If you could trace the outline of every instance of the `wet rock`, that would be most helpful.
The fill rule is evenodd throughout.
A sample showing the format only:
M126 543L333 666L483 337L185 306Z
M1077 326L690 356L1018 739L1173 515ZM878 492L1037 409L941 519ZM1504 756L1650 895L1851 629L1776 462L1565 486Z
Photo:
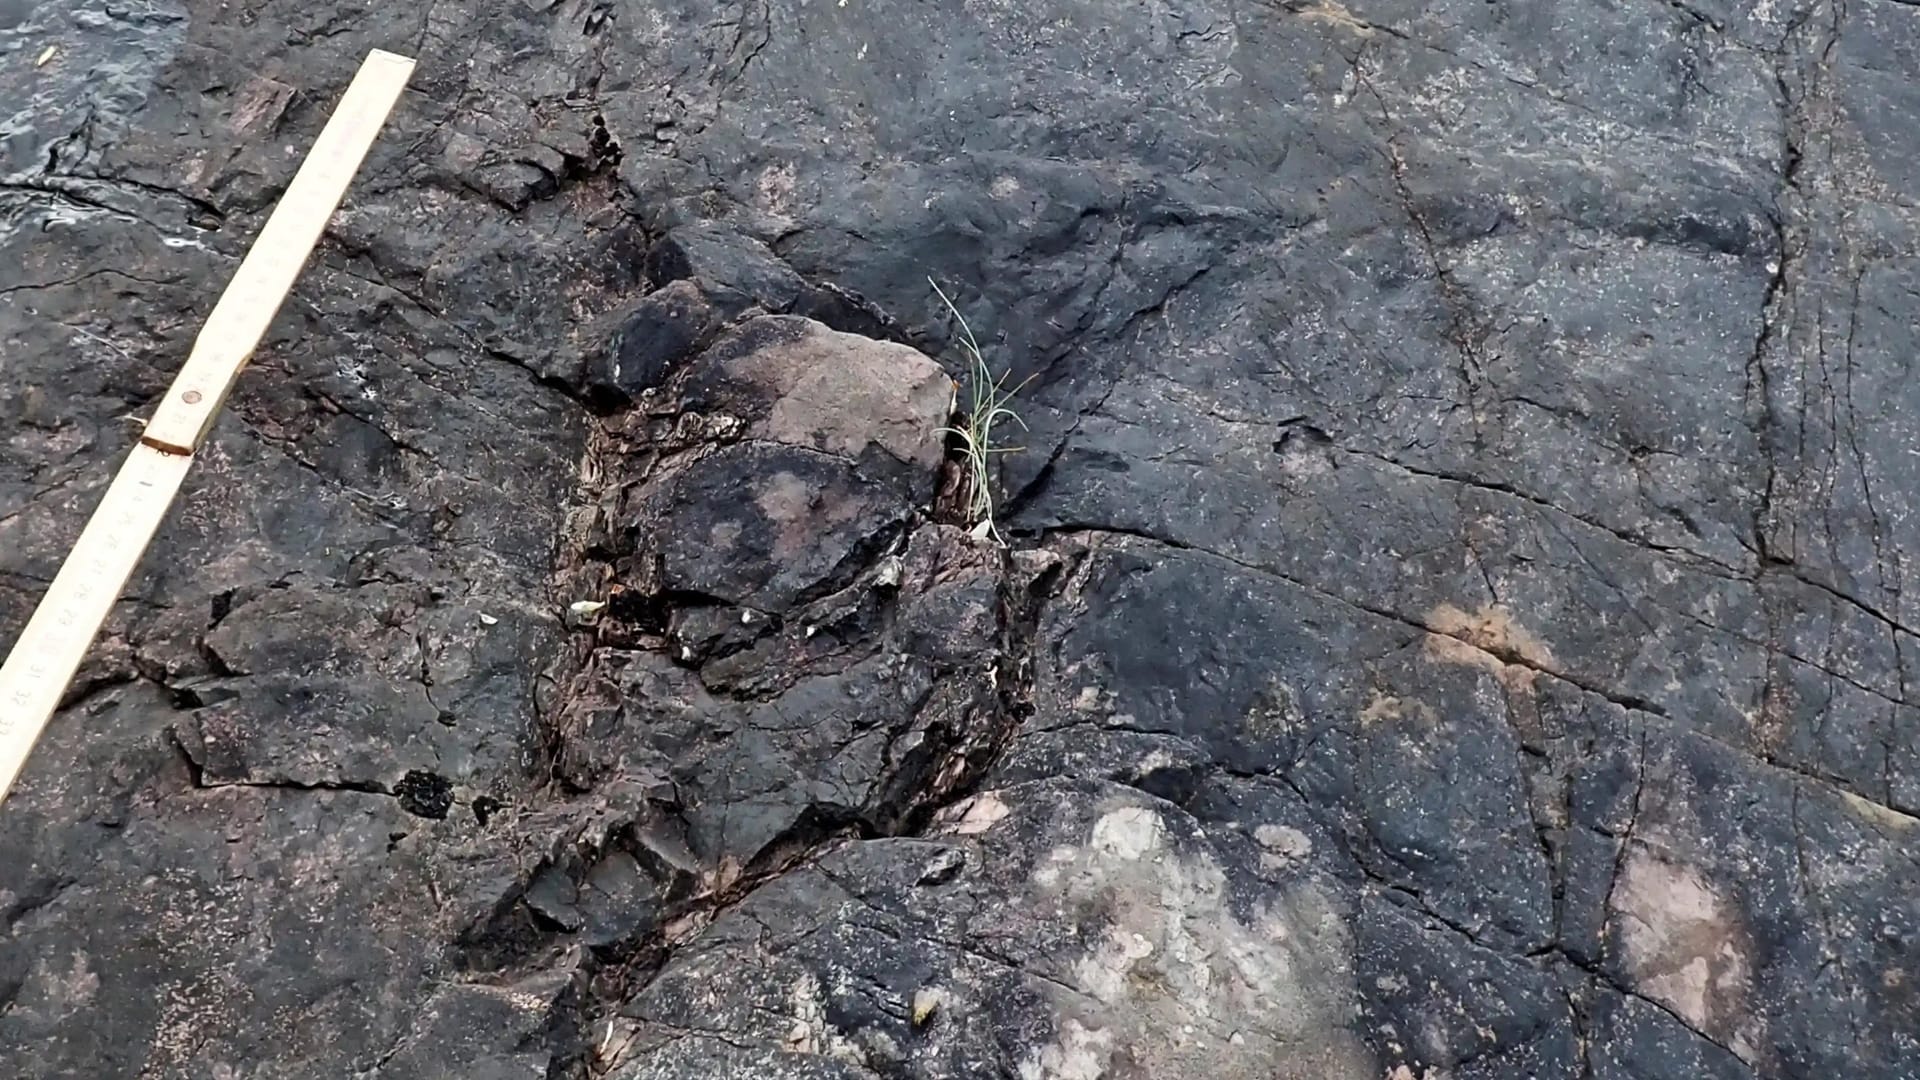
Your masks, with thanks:
M1415 1076L1430 1073L1478 1077L1581 1077L1582 1049L1570 1002L1561 993L1551 970L1463 942L1454 931L1439 925L1427 925L1404 907L1380 898L1365 901L1356 921L1356 977L1366 989L1362 996L1365 1031L1382 1056Z
M614 849L586 866L572 860L546 866L530 883L521 899L533 913L590 946L611 946L642 938L652 929L663 909L662 882L671 880L671 874L657 865L650 867L625 850Z
M913 349L843 334L794 316L752 319L702 353L670 390L680 410L737 439L633 486L614 510L617 538L610 553L656 589L704 596L752 611L784 614L795 605L839 589L902 534L916 505L932 495L943 452L940 430L951 402L951 386L937 364ZM691 636L712 638L712 628Z
M588 373L588 387L597 393L628 401L664 383L712 332L718 322L705 295L689 281L675 281L645 296L621 325L611 347L600 353Z
M769 316L753 319L714 345L682 391L683 407L702 412L721 412L746 422L746 436L811 449L855 461L872 475L900 478L914 499L927 499L943 456L944 442L939 430L948 421L955 388L938 364L913 349L827 329L818 323L794 317Z
M625 1012L636 1033L622 1077L652 1076L648 1059L685 1029L723 1026L749 1054L801 1053L865 1073L893 1070L924 1076L1119 1074L1202 1068L1230 1077L1375 1076L1368 1053L1347 1026L1353 1007L1352 945L1327 879L1304 867L1281 887L1249 892L1245 866L1179 809L1115 786L1061 783L992 791L959 806L926 838L852 843L764 888L687 945ZM715 1002L702 988L750 955L767 978Z
M539 975L505 986L473 985L448 987L430 997L413 1026L380 1064L381 1069L419 1077L508 1077L539 1074L553 1058L556 1048L568 1046L584 1034L575 1029L572 1020L576 992L565 972Z
M995 740L1002 724L990 686L1004 634L998 605L1000 562L958 530L927 523L917 507L934 492L952 387L939 365L911 348L838 332L798 316L747 318L669 376L656 397L687 421L606 454L611 521L587 547L625 590L607 617L610 628L660 636L654 648L598 647L587 658L557 719L560 776L583 792L643 770L671 779L674 795L666 813L682 830L694 890L718 893L839 831L897 829L972 772L971 756ZM589 921L566 894L585 880L573 874L537 882L526 902L571 934ZM694 275L693 262L718 254L697 236L663 249L668 277ZM707 444L683 451L686 430L708 433Z
M1225 4L1047 0L1037 5L738 4L138 5L63 0L0 13L0 637L17 630L359 58L376 45L421 56L413 88L236 392L181 501L0 820L0 1059L21 1076L1225 1077L1909 1077L1920 1073L1916 943L1915 460L1912 83L1916 24L1902 4ZM996 470L1007 552L929 518L951 391L933 361L957 329L927 278L952 294L994 369L1023 386Z
M751 310L779 313L792 309L808 286L798 274L762 243L731 230L705 225L695 225L674 229L648 252L647 269L651 278L662 283L693 281L712 297L713 307L723 320L731 320Z
M780 614L812 595L845 583L864 561L900 532L912 507L902 494L864 478L851 463L837 457L778 444L743 443L723 449L635 495L623 510L637 522L633 549L659 558L665 588L707 594L727 603Z
M1689 1076L1738 1078L1754 1075L1749 1068L1725 1049L1692 1032L1657 1005L1615 993L1602 991L1589 995L1587 1024L1593 1033L1586 1057L1595 1078L1634 1078L1665 1075L1683 1071Z
M671 778L676 800L672 812L709 888L721 887L791 847L849 827L890 829L931 807L960 774L941 770L996 737L991 680L999 648L998 567L958 530L924 527L915 533L894 584L880 586L872 569L840 593L793 610L777 623L744 624L757 638L749 648L711 659L684 645L671 655L611 649L597 651L578 681L603 687L580 695L558 722L567 736L561 773L573 787L592 789L611 777L651 770ZM850 605L858 615L850 623L832 617Z
M483 605L436 602L422 586L374 584L358 589L273 588L231 600L221 619L201 640L214 672L177 684L198 705L172 728L203 783L339 785L396 791L410 774L446 777L463 787L512 774L530 748L524 702L536 675L524 669L525 658L557 647L555 619L502 608L502 616L486 615ZM440 804L447 796L434 794L424 805Z

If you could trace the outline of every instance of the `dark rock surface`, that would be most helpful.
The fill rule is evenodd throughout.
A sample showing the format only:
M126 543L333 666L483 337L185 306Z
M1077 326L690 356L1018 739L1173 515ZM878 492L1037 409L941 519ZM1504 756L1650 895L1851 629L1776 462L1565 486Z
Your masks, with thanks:
M366 48L419 55L420 72L0 820L0 1077L444 1078L1583 1078L1920 1077L1920 709L1907 700L1920 640L1920 383L1914 380L1920 10L1894 0L1589 4L1044 0L1022 5L548 0L418 5L0 2L0 639L10 642ZM1023 451L999 460L1006 551L972 540L951 516L949 327L926 279L954 293L995 366L1022 381Z

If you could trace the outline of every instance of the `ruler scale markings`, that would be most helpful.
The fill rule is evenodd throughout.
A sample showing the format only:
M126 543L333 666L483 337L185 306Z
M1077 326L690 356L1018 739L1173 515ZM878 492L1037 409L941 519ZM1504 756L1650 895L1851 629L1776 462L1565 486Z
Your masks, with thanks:
M107 617L166 515L206 435L239 374L287 295L410 77L413 60L376 49L370 53L197 336L187 362L111 484L0 669L0 801L4 800Z
M172 497L185 476L192 458L137 446L106 493L102 508L88 523L0 672L7 710L0 718L0 797L10 787L45 722L62 697L94 637L166 514Z

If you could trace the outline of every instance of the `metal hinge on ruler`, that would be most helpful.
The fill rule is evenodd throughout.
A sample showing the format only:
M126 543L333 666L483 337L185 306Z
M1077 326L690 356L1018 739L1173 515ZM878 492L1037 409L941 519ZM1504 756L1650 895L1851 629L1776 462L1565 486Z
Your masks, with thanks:
M412 73L413 59L375 49L370 53L204 324L183 367L0 669L0 801L5 798L110 611L157 530L237 378L267 330L360 167Z

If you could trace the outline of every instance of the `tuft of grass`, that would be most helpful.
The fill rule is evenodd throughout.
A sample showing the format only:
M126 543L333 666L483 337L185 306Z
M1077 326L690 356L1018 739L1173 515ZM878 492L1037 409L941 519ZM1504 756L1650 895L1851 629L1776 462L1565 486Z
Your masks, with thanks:
M928 281L960 329L960 344L968 362L965 384L955 392L964 395L964 416L953 426L942 428L942 433L956 438L961 445L968 485L964 516L974 536L1005 546L996 524L996 505L992 485L992 464L995 457L1025 448L997 444L995 431L1004 421L1027 427L1009 405L1032 377L1008 388L1011 370L995 378L965 317L939 284L930 277Z

